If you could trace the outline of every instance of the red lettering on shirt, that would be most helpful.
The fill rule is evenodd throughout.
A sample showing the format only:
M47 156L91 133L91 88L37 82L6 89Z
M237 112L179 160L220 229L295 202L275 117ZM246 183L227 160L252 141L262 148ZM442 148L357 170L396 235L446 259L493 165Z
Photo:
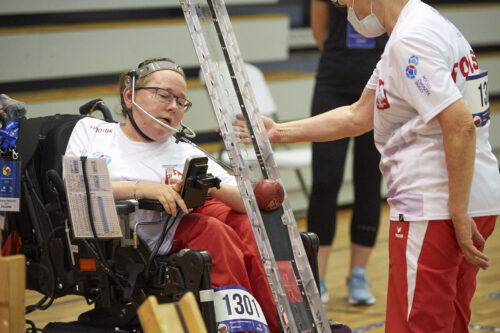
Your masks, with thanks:
M463 77L466 78L470 75L468 74L472 74L477 70L479 70L479 67L477 59L472 49L469 54L470 58L469 59L467 55L462 57L458 62L454 64L451 75L454 82L456 83L458 70L459 69Z
M466 57L462 57L460 60L460 70L463 77L468 77L469 74L472 69L470 63Z
M457 75L458 67L458 63L455 63L452 71L452 78L455 83L456 83Z
M474 50L470 50L470 53L472 66L475 70L479 70L479 66L477 60L477 59L473 51Z
M389 108L390 106L384 87L384 82L381 80L379 80L379 84L376 95L376 103L377 109L382 110Z
M113 132L112 129L106 128L100 128L97 126L94 125L90 126L90 128L91 130L96 132L97 133L103 133L108 134Z

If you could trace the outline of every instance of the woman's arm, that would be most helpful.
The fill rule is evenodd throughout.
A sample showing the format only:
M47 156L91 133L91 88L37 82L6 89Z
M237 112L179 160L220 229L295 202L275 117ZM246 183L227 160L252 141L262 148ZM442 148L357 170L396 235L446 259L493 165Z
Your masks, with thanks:
M111 181L113 194L115 200L140 199L149 199L158 200L169 214L175 216L177 211L177 205L186 213L189 212L182 198L179 193L180 193L182 186L182 182L170 185L131 181Z
M328 37L329 29L329 5L327 2L319 0L311 0L311 7L310 19L313 36L319 49L323 50L324 43Z
M460 99L441 112L437 117L443 133L443 141L448 175L449 195L449 208L450 214L454 227L458 244L460 247L466 260L475 266L484 269L488 267L488 257L474 246L484 244L484 239L477 229L474 221L468 214L468 209L470 193L472 182L474 165L476 144L476 131L471 114L464 100Z
M220 189L216 189L215 187L209 189L208 194L213 197L223 202L236 211L242 213L246 212L243 201L238 188L234 186L221 183L220 185Z
M294 121L283 123L276 123L271 119L266 117L262 117L263 122L269 137L271 143L317 142L322 142L336 140L346 137L351 137L358 136L373 129L374 113L374 105L375 91L367 88L365 88L359 100L351 105L337 108L316 116ZM240 116L237 120L233 121L233 127L240 141L247 144L251 143L250 137L246 128L246 124Z

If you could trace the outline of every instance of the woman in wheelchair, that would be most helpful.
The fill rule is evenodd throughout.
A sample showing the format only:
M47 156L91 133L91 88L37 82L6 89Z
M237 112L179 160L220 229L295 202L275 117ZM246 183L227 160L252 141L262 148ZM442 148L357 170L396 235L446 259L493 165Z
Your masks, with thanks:
M168 58L146 60L135 69L122 74L120 80L120 92L125 122L118 124L87 117L79 121L72 132L66 151L67 156L105 157L107 161L115 200L134 199L154 199L160 201L167 213L179 216L159 249L159 255L178 251L184 248L208 251L212 257L211 279L213 287L232 286L241 286L254 296L262 308L271 332L278 332L277 314L272 296L248 219L234 178L218 165L209 159L207 171L221 180L220 188L209 188L208 195L212 198L203 205L189 212L180 194L182 183L166 184L165 164L183 165L186 159L194 155L199 155L199 151L187 143L177 142L172 135L191 105L187 98L187 83L182 69ZM131 217L132 225L141 222L137 229L140 238L152 248L161 233L163 223L156 223L160 218L158 212L139 209Z

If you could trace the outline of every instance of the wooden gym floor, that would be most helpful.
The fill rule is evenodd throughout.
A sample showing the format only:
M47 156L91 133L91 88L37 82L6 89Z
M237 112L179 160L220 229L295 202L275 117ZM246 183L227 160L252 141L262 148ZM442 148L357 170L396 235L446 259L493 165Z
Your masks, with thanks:
M349 250L349 236L348 232L351 209L341 209L338 214L338 228L329 260L328 273L326 280L330 296L330 300L325 306L328 318L348 324L352 328L354 333L362 332L375 333L384 332L384 326L387 284L388 250L388 208L384 203L382 207L381 222L377 243L367 268L367 275L371 285L371 289L377 300L375 304L370 306L349 306L346 297L347 293L345 283L348 270ZM497 227L487 243L485 251L490 259L490 267L485 271L481 271L478 276L478 287L472 305L471 333L479 333L500 332L500 226L498 220ZM91 307L86 304L83 298L74 296L67 296L56 300L52 306L46 311L36 311L26 316L30 320L34 322L38 328L42 328L50 321L67 321L76 320L77 316ZM40 295L32 291L26 291L26 304L34 304L40 299ZM305 230L305 220L300 218L297 222L300 230Z

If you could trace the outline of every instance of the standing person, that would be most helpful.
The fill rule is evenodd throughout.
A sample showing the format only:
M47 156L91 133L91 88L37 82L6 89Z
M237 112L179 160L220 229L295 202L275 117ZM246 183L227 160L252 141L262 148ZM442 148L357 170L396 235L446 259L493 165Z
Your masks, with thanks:
M387 39L386 35L376 38L367 38L356 32L346 18L346 8L336 6L329 0L311 0L311 27L318 47L322 51L317 71L311 114L314 116L343 105L354 103L359 97L383 51ZM347 281L349 305L374 304L375 299L369 289L366 277L366 266L375 243L379 224L381 198L380 191L381 174L379 169L380 155L375 147L372 130L354 139L354 158L353 171L354 199L353 212L350 229L350 267ZM325 278L331 246L336 231L337 198L342 182L349 138L326 142L313 142L312 147L312 187L308 212L308 229L318 235L320 239L318 259L320 278L320 288L322 301L327 302L329 298L326 287Z
M389 274L386 319L386 332L467 332L471 314L470 303L476 288L476 277L479 268L485 269L489 266L488 257L483 253L485 241L492 233L500 210L500 177L497 160L492 153L488 138L490 122L487 94L486 72L482 71L471 47L465 38L454 25L437 11L419 0L339 0L339 4L348 7L348 19L357 31L366 36L376 36L388 32L389 38L383 54L358 101L311 118L279 124L268 118L263 118L271 143L288 143L306 141L322 142L360 135L373 128L376 146L381 154L380 167L387 184L390 209L389 246ZM246 142L244 121L239 120L239 136Z
M212 257L211 278L212 286L229 288L234 291L234 300L242 286L252 295L242 294L247 298L253 295L262 308L271 332L279 332L276 309L268 282L238 188L235 179L217 164L209 160L207 172L221 179L220 188L210 188L207 194L213 198L206 201L204 205L189 212L179 193L183 183L167 184L164 164L182 164L188 157L201 154L199 150L184 142L176 143L173 130L178 126L191 105L187 98L187 84L182 68L168 58L147 59L132 71L123 73L120 78L120 95L125 119L125 123L109 123L90 117L82 119L76 125L67 144L66 156L78 157L84 154L90 157L106 157L115 200L140 199L152 199L160 201L168 214L177 215L177 206L181 209L181 217L176 220L159 249L159 254L179 251L184 248L208 251ZM131 223L148 222L139 224L138 235L153 249L163 227L158 212L139 210L131 216Z

